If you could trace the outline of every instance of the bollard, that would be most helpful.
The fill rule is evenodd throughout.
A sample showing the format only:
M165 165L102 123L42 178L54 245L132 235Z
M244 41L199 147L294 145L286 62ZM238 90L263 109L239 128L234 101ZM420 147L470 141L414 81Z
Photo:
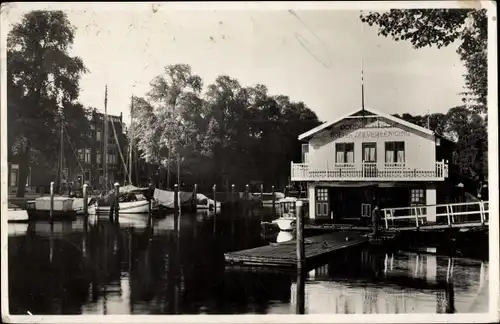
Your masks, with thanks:
M50 222L53 222L54 214L53 216L54 210L54 182L51 182L50 185L50 213L49 211Z
M245 189L245 199L248 200L250 199L249 190L249 186L250 185L246 184Z
M273 184L272 189L272 203L273 213L275 209L275 199L276 201L275 188Z
M119 186L120 186L118 182L116 182L114 183L115 191L115 221L118 222L119 222Z
M197 184L194 184L193 195L193 209L195 213L197 210Z
M214 183L213 190L213 194L214 206L214 210L215 212L217 211L216 207L217 209L216 200L216 186Z
M178 184L175 184L174 187L174 209L177 213L179 210L179 189Z
M231 207L234 207L235 201L234 197L235 195L235 186L233 183L231 186Z
M302 213L302 209L303 203L302 201L298 201L294 204L296 204L296 229L297 237L296 241L297 247L297 255L298 267L303 267L305 253L304 248L304 227Z
M264 187L262 183L260 186L260 193L261 207L265 206L264 205L263 201Z
M83 186L83 212L85 217L88 216L88 186L89 185L85 184Z

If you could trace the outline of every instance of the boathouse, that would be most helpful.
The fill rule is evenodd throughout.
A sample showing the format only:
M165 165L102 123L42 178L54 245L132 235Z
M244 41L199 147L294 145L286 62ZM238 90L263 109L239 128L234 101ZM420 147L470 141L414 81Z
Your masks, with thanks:
M434 205L449 202L453 186L448 180L448 163L452 158L453 142L428 129L387 114L370 109L360 109L338 119L323 124L298 136L302 142L302 163L291 163L291 181L307 183L309 202L309 215L312 220L327 220L332 221L370 218L375 202L382 208ZM436 208L428 207L426 211L428 221L435 221Z

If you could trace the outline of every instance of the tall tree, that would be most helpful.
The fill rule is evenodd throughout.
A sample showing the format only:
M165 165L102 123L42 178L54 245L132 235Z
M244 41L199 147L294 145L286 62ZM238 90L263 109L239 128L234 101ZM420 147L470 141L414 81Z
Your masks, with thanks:
M7 58L9 139L8 139L11 156L18 159L20 167L17 195L24 196L28 167L34 152L40 152L47 157L54 156L56 149L53 145L47 146L47 143L57 143L59 133L56 126L59 122L58 111L77 99L79 91L79 78L86 70L81 58L69 56L68 51L74 40L74 33L75 29L70 23L65 13L61 11L34 11L25 15L20 23L14 25L7 38Z
M487 11L483 9L408 9L402 10L394 9L387 12L371 12L365 15L361 15L361 20L366 23L378 26L379 35L390 36L397 41L401 40L408 41L416 48L435 46L439 48L447 46L456 41L461 42L457 51L467 70L465 75L466 89L464 93L464 101L468 103L473 111L484 114L487 110L487 93L488 85L487 62Z
M167 149L167 158L161 161L167 166L167 188L170 184L170 169L172 158L172 154L178 153L181 142L185 133L185 128L182 119L182 114L184 110L186 101L191 100L191 95L198 95L201 91L203 83L200 77L192 73L190 66L185 64L167 65L163 74L154 78L150 84L150 90L148 94L149 102L155 106L156 126L160 128L159 147Z

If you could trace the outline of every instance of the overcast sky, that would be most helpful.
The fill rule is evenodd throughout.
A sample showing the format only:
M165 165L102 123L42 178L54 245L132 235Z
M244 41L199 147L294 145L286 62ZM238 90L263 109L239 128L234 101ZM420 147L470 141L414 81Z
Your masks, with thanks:
M98 5L81 6L66 11L71 22L77 29L72 54L80 56L89 70L81 79L80 102L103 110L104 86L108 84L108 111L113 114L123 113L128 123L130 95L144 95L152 78L161 73L165 65L183 63L191 65L194 72L203 78L205 86L213 82L218 75L226 74L237 79L244 87L259 83L266 85L272 94L283 94L295 101L302 101L315 112L321 120L327 121L359 108L361 104L360 70L362 56L364 61L366 107L389 113L401 113L424 114L428 112L443 112L461 103L459 93L464 89L463 66L456 52L456 44L442 49L430 48L415 50L407 42L397 42L378 35L376 29L360 22L358 10L302 10L246 11L210 10L200 11L172 10L148 7L148 10L131 10L124 6L122 10L110 10ZM19 4L9 10L8 20L17 23L24 12L33 8Z

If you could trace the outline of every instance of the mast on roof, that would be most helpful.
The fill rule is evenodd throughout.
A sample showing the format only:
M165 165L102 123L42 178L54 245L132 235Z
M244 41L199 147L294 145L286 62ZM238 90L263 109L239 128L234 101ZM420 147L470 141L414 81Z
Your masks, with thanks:
M365 103L364 82L364 76L363 47L363 23L361 20L361 100L362 116L362 120L363 126L366 126L365 111ZM361 16L363 12L361 9Z

